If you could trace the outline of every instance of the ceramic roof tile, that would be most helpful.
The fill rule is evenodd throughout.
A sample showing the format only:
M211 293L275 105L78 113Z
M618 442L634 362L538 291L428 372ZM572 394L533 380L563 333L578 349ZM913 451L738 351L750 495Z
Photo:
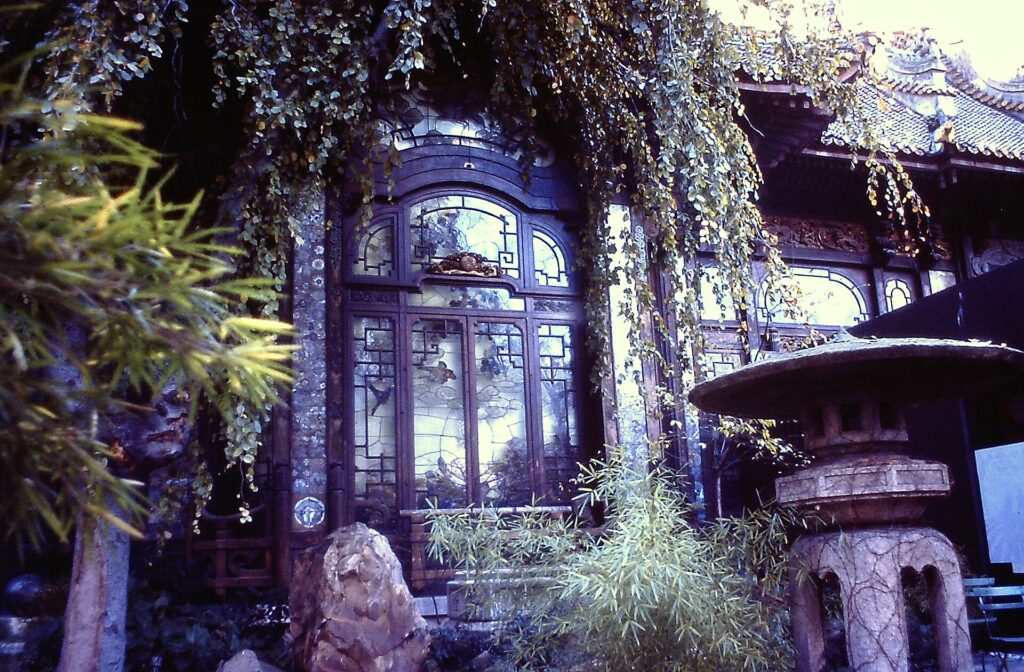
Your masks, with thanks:
M912 109L889 93L875 86L859 83L857 93L860 106L866 122L880 138L887 148L898 152L922 155L932 153L932 132L927 118ZM835 122L826 129L821 142L831 145L851 145L850 138L842 124Z
M955 105L955 113L948 118L953 134L943 138L959 152L1024 161L1024 121L1010 109L993 107L969 92L958 89L949 97ZM881 89L875 84L860 82L858 92L862 112L868 122L888 148L898 152L922 156L940 153L944 146L936 142L935 130L939 125L937 116L923 114L896 97L891 91ZM823 134L822 142L831 145L850 145L850 138L838 123L832 123ZM895 90L909 93L904 88Z
M953 143L959 151L1019 160L1024 159L1024 121L1002 110L991 107L977 100L971 95L961 92L955 98L958 112L953 121L955 133Z
M884 48L882 69L873 80L862 78L856 81L857 95L865 120L889 149L902 153L923 156L949 151L1024 161L1024 71L1008 83L981 78L974 70L966 54L947 55L925 31L919 34L895 34ZM820 138L824 144L851 146L851 137L839 123L831 123ZM757 43L760 58L778 64L769 43L762 41Z

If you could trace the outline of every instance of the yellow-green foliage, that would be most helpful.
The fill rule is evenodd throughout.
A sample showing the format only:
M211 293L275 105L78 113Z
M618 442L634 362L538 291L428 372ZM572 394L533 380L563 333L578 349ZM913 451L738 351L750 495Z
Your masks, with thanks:
M506 631L519 665L550 669L560 659L573 658L605 670L671 670L675 671L778 670L790 668L784 589L787 530L797 522L790 514L766 509L740 519L723 519L700 528L692 525L692 508L681 497L677 487L663 471L641 476L616 463L590 469L587 478L598 485L590 494L610 505L610 514L602 536L578 536L562 524L544 525L542 516L529 516L526 523L500 523L494 512L433 517L432 552L474 576L526 567L526 575L550 577L548 591L520 591L521 607L529 614L529 628L514 622Z
M0 535L38 543L45 527L64 541L79 512L102 516L130 532L130 522L113 518L108 507L114 501L125 511L140 512L140 501L132 486L110 472L108 461L117 457L117 446L104 446L95 441L97 417L121 403L127 390L136 398L163 390L171 380L195 403L203 393L226 418L240 401L265 406L277 402L276 385L290 380L286 364L291 348L275 341L291 327L280 322L233 317L232 309L239 302L268 295L268 281L231 279L238 250L215 243L216 230L192 230L190 223L197 203L167 203L147 177L158 156L129 137L138 125L123 120L81 113L73 101L31 99L19 81L0 84L0 477Z

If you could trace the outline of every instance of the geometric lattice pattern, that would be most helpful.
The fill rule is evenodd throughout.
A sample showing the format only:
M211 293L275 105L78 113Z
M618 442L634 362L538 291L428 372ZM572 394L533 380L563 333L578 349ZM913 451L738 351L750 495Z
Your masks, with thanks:
M490 201L470 196L446 196L427 200L412 206L409 215L410 234L412 239L412 261L414 269L424 269L450 255L460 252L471 252L479 254L491 265L497 266L503 274L513 278L520 277L517 218L514 213Z
M477 448L482 499L484 503L496 506L509 506L529 504L531 499L531 474L527 445L526 387L524 341L521 328L514 324L491 322L477 322L475 329Z
M540 324L538 328L541 389L542 393L542 425L545 477L547 485L547 495L559 501L567 501L571 496L568 487L569 481L577 475L577 462L580 451L576 412L578 391L576 385L576 378L573 374L574 354L571 327L563 324Z
M354 358L354 462L353 466L355 481L354 500L356 519L383 531L397 530L398 516L397 498L396 431L396 385L395 328L394 321L387 317L358 317L353 322Z
M534 231L533 238L533 245L535 276L539 286L568 287L569 283L565 257L561 248L552 237L542 231Z

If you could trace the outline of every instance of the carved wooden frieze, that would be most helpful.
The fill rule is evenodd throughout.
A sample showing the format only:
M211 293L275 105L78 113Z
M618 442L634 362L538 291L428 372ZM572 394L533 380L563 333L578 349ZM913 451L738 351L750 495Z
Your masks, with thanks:
M766 216L765 221L768 230L777 235L781 246L864 253L869 251L869 237L865 227L851 222L845 222L773 216Z
M353 289L349 291L350 298L353 302L392 305L398 303L398 294L396 291L380 290L367 290Z

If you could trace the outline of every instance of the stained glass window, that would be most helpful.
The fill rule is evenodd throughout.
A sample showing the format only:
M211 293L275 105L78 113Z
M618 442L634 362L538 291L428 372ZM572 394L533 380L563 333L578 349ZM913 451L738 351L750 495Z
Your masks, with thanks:
M720 292L724 290L721 271L717 268L712 266L702 268L702 276L700 280L700 292L699 296L700 306L700 315L702 319L715 321L736 320L735 310L728 308L733 300L726 294L720 299L716 292Z
M569 283L565 255L560 246L551 236L541 231L534 231L533 238L533 250L536 282L541 286L568 287Z
M356 275L379 276L392 276L394 265L394 231L391 222L372 224L358 239L352 264L352 272Z
M526 368L523 333L517 325L491 322L477 322L475 332L476 392L477 416L477 450L480 469L481 499L484 504L499 506L522 505L531 502L531 470L527 446L526 383Z
M568 484L577 474L579 439L576 412L577 390L573 367L574 352L571 328L567 325L557 324L542 324L538 326L541 391L543 452L548 495L559 501L566 501L570 495Z
M569 501L582 445L575 328L584 319L580 297L570 278L568 235L550 214L539 214L546 228L539 230L533 217L479 195L442 193L390 206L397 215L383 214L367 228L352 237L343 306L348 316L350 344L344 350L352 375L345 423L352 517L386 531L399 534L397 511L435 506L457 508L472 505L511 506ZM430 268L447 257L463 253L479 254L486 266L501 270Z
M479 116L479 121L449 118L419 102L412 102L419 113L416 123L409 125L395 125L381 122L382 137L390 136L392 146L399 151L432 145L451 145L476 148L506 155L517 160L523 155L517 143L511 142L501 133L495 121L486 115ZM555 160L554 150L541 141L533 161L535 166L551 166Z
M742 359L739 353L735 352L709 351L704 353L702 364L707 379L712 379L719 376L733 371L742 365Z
M928 276L931 293L935 293L956 285L956 278L955 274L949 271L935 270L928 270Z
M500 269L502 274L514 278L520 277L520 268L518 244L518 219L514 213L492 202L472 196L446 196L427 200L412 206L409 216L413 270L423 270L448 256L461 252L471 252L481 255L487 263Z
M413 441L414 445L416 504L420 508L431 503L443 507L465 506L468 502L467 480L464 375L462 362L463 342L463 326L462 321L422 319L412 326Z
M356 519L382 530L391 530L397 527L396 456L396 370L394 321L387 317L358 317L353 322L354 358L354 463L355 499L354 503Z
M426 285L420 293L409 293L408 302L411 306L486 310L525 311L525 300L511 295L508 289L500 288L442 285Z

